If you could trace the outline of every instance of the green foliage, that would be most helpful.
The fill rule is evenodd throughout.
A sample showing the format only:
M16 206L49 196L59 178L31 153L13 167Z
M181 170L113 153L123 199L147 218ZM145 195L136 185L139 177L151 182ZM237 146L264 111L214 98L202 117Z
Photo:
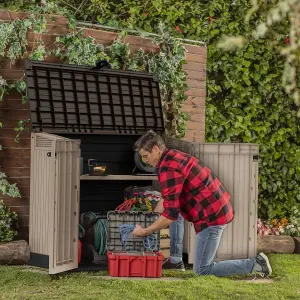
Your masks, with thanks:
M2 172L0 172L0 193L1 191L3 195L5 195L16 198L17 197L21 197L20 194L19 190L16 186L16 184L11 184L6 180L7 176Z
M17 225L17 213L13 212L4 204L3 200L0 200L0 242L8 242L13 240L17 233L16 229Z
M30 125L30 119L27 119L23 120L19 120L17 124L17 127L14 128L15 131L18 132L18 133L15 138L16 139L14 139L16 143L19 143L20 136L23 131L28 130L26 127L29 123Z
M91 4L89 8L90 14L89 20L93 20L97 15L97 20L102 24L110 26L134 29L142 29L148 32L159 32L159 24L162 20L173 35L181 36L180 29L187 28L184 32L190 32L189 28L194 27L193 31L198 32L196 28L198 25L200 31L204 21L201 20L201 4L194 0L192 1L157 0L148 1L126 0L117 1L101 0L90 0Z
M144 51L141 49L138 50L136 54L132 53L129 47L129 44L127 43L122 42L122 38L121 36L117 39L108 47L109 51L109 57L108 61L109 61L113 69L125 70L140 71L145 71L146 67L146 59L144 56Z
M8 85L9 86L8 91L15 91L19 92L22 96L22 104L26 104L28 101L27 92L26 94L26 89L27 85L26 84L26 80L22 79Z
M278 1L278 5L268 7L268 11L265 16L252 32L252 36L249 33L247 37L241 36L223 36L222 40L220 41L219 46L227 50L231 49L240 48L246 43L252 42L258 39L272 36L272 41L273 47L278 47L281 55L285 56L285 61L284 70L282 73L282 80L286 93L290 95L294 100L296 105L300 107L299 78L298 78L300 67L300 30L299 26L300 12L300 2L297 0L284 0ZM251 20L253 14L259 10L264 4L260 1L256 0L252 0L253 7L249 11L245 19L247 23ZM283 34L286 35L284 47L279 37ZM285 26L284 31L282 31L282 24L287 23L290 26ZM298 117L300 117L300 108L298 111Z
M299 166L300 124L293 101L284 91L280 81L284 67L284 59L275 52L271 40L252 40L245 47L235 51L225 52L216 46L219 40L213 39L208 48L208 92L206 114L206 141L211 142L243 142L258 143L260 147L259 192L259 215L263 218L288 215L292 206L300 204L300 170ZM226 34L247 36L252 32L252 28L245 25L243 20L238 16L247 14L242 10L243 6L239 6L240 12L236 14L229 10L231 17L231 24L235 18L238 25L225 27L223 22L216 20L214 26L219 32L219 36ZM260 16L252 19L253 28L261 21ZM282 24L280 29L284 32L287 28L287 24Z
M157 75L160 83L161 94L165 112L164 116L165 118L165 124L166 134L170 136L183 137L185 133L185 120L187 119L187 115L181 112L181 106L188 97L184 94L188 89L186 82L186 74L182 71L182 67L186 60L185 61L186 52L185 48L181 45L179 41L170 36L165 27L162 23L159 24L160 36L153 41L160 46L160 50L161 51L149 58L148 65L149 72Z
M4 95L7 89L7 81L0 76L0 101L2 101Z
M12 64L18 58L23 57L24 53L26 53L27 40L27 36L26 36L28 28L31 28L32 23L28 20L21 20L17 19L10 23L3 23L5 22L0 23L0 58L4 56L4 55L11 60ZM4 52L7 51L7 53Z
M62 44L54 50L54 54L58 57L64 62L69 64L86 65L95 65L95 62L99 60L107 59L107 55L104 51L104 46L100 44L96 44L94 39L90 37L83 37L83 30L71 32L64 36L57 37L56 42Z

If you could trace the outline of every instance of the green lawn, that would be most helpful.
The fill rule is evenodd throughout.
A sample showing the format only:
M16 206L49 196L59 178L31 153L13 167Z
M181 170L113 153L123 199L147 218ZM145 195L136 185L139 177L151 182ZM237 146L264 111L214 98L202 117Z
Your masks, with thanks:
M255 283L240 281L235 278L217 278L212 276L202 277L197 277L190 271L179 273L175 273L165 272L163 276L184 278L181 280L166 281L160 280L122 280L118 279L110 280L96 277L104 273L74 273L54 278L44 274L28 272L28 267L10 267L0 266L0 299L17 299L21 300L30 299L103 299L108 300L113 299L132 300L143 299L197 299L201 300L210 299L215 299L219 300L226 299L240 299L244 300L263 299L273 300L278 299L300 299L300 255L271 255L270 258L273 268L273 276L274 282L270 283Z

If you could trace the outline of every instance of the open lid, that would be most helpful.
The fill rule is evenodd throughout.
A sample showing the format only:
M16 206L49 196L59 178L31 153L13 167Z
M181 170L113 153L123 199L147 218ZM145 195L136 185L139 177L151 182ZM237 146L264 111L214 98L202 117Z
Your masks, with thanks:
M35 61L26 61L25 68L27 83L27 93L30 105L32 130L37 131L69 133L105 133L140 134L151 129L156 132L163 133L164 129L163 114L158 81L154 75L145 72L123 71L108 69L96 69L92 67Z

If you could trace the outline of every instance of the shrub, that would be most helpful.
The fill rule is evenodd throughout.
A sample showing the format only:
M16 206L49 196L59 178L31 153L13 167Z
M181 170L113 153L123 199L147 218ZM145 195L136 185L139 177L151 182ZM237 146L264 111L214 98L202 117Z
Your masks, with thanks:
M7 205L2 201L4 200L0 200L0 242L8 242L13 240L17 233L16 228L17 230L17 215L16 213L11 211Z

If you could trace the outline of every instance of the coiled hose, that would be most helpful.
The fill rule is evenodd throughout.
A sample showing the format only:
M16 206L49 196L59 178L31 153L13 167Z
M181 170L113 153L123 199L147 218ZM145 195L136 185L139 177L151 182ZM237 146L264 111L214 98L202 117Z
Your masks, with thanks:
M92 212L88 212L84 214L84 218L86 218L92 221L96 219L96 221L94 225L94 247L100 256L101 255L106 255L107 251L107 219L103 219L101 218L96 214ZM82 238L85 236L85 231L81 224L79 225L79 237ZM81 223L84 221L81 218Z

